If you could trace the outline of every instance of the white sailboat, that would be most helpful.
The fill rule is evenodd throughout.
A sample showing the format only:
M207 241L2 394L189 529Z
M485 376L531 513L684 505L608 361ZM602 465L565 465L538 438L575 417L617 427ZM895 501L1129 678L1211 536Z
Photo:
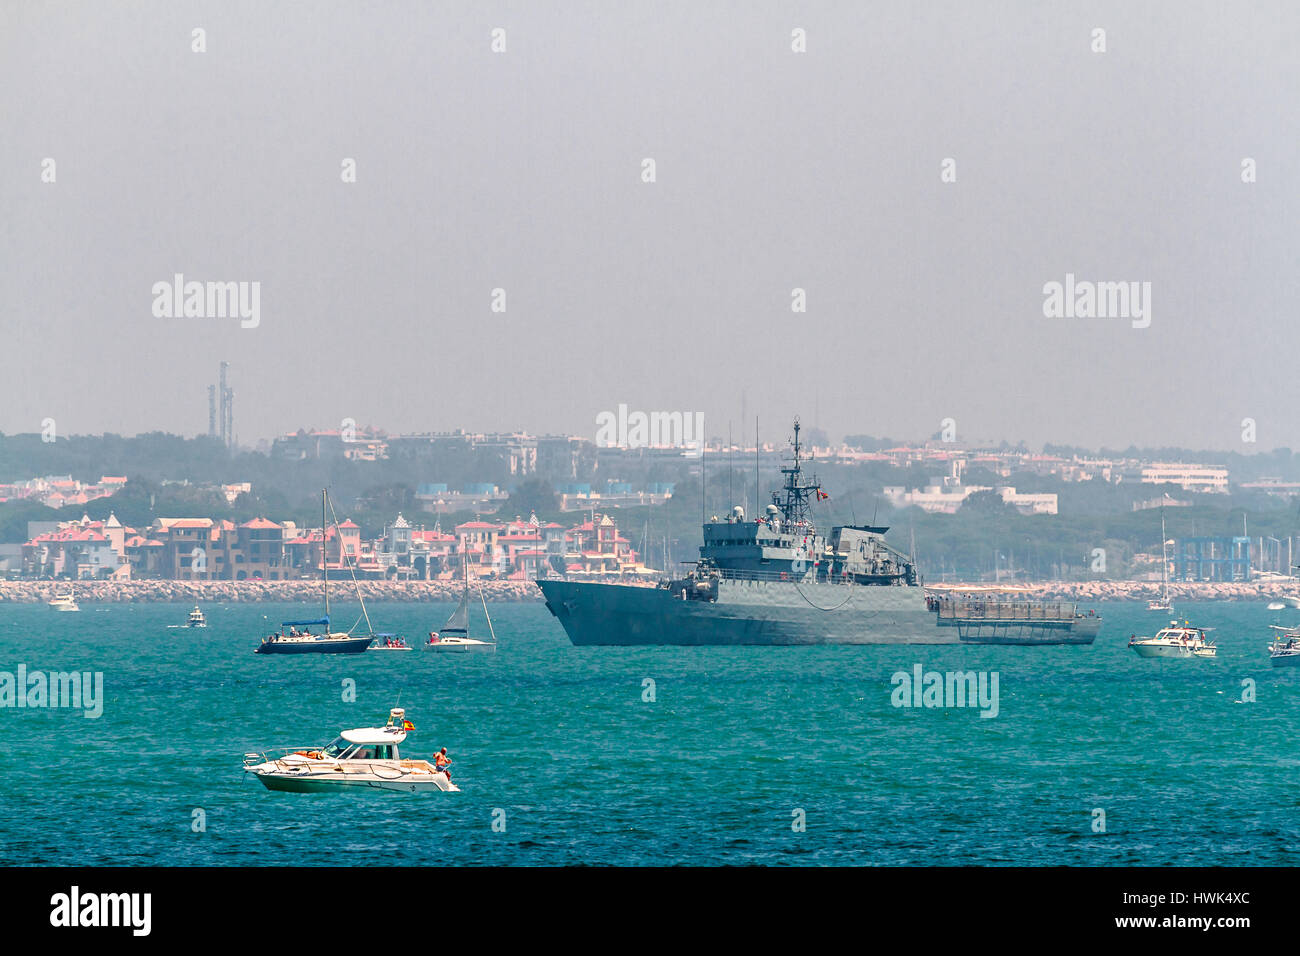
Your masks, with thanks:
M1147 603L1147 610L1171 613L1173 609L1168 596L1168 566L1167 543L1165 525L1164 505L1162 500L1161 509L1161 542L1162 546L1161 565L1162 578L1161 595L1159 601L1152 600Z
M464 559L464 585L460 602L441 630L430 633L428 642L424 646L430 650L455 653L496 650L496 640L493 626L487 610L485 599L480 588L480 597L492 638L491 643L470 638L468 626L469 622L469 596L467 555Z

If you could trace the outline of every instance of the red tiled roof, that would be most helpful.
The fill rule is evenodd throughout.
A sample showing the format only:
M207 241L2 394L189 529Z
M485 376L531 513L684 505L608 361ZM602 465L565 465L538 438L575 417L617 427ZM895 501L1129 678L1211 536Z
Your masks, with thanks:
M263 517L258 517L240 525L241 528L260 529L277 529L281 527L279 524Z

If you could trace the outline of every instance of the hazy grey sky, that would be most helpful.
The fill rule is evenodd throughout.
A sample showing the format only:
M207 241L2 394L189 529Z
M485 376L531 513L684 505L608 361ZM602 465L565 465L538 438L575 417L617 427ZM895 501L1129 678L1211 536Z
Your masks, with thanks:
M711 435L758 413L777 438L793 412L831 432L925 436L951 416L961 438L1262 449L1300 444L1297 184L1300 180L1300 4L1290 3L299 3L24 3L0 1L0 431L31 432L52 417L61 433L207 430L207 391L222 358L232 363L236 431L243 442L349 417L396 431L513 428L594 435L596 414L617 408L704 411ZM188 280L261 282L260 325L242 329L237 318L155 318L152 286L178 273ZM1070 273L1082 280L1151 282L1151 320L1045 318L1043 286ZM1257 420L1258 446L1240 443L1244 417ZM792 288L806 289L807 313L791 313ZM506 289L506 313L490 311L493 288ZM940 181L944 158L955 159L957 182ZM1257 182L1242 183L1242 159L1255 160ZM643 158L656 160L656 182L642 183ZM356 159L356 183L342 182L342 162ZM194 28L206 30L206 53L192 52ZM806 30L806 53L791 50L794 29ZM1093 53L1093 29L1105 29L1106 53ZM505 28L506 52L491 51L496 27ZM44 159L55 159L56 182L42 182Z

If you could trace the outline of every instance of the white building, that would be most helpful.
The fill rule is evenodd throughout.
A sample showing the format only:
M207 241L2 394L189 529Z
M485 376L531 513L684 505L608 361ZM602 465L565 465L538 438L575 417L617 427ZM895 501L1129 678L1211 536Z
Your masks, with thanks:
M916 506L929 513L955 513L969 496L977 492L992 490L986 486L946 485L931 485L919 490L907 490L900 486L887 486L881 491L894 507L902 508ZM1055 493L1034 494L1020 493L1012 486L999 486L996 491L1004 502L1015 507L1023 514L1046 514L1053 515L1058 513L1058 499Z
M1228 493L1228 469L1194 464L1174 463L1154 463L1141 466L1140 479L1141 483L1159 484L1172 483L1190 491L1214 493Z

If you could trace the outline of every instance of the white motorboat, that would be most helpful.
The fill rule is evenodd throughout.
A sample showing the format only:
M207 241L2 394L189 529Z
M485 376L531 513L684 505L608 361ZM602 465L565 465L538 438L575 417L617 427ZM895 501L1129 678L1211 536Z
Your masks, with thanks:
M206 628L207 624L206 620L200 608L196 605L190 613L187 620L185 627L192 628Z
M1181 625L1172 620L1169 626L1158 631L1154 637L1139 639L1131 635L1129 646L1140 656L1148 658L1169 658L1180 659L1199 658L1210 659L1216 657L1217 648L1214 643L1206 640L1207 629L1193 627L1185 622Z
M491 642L474 639L469 636L469 614L468 610L469 596L467 562L466 558L464 588L458 606L440 631L430 632L429 639L424 645L426 649L447 653L462 653L497 650L494 630L481 588L480 597L489 628L493 638Z
M65 594L61 595L56 594L54 598L48 602L48 606L55 611L66 612L75 612L80 610L79 606L75 600L73 593L70 591Z
M256 776L267 789L299 793L365 789L374 789L405 793L437 791L459 792L459 788L451 782L448 771L421 759L405 759L400 756L399 747L414 728L402 708L393 708L385 727L344 730L333 742L322 747L291 750L271 758L263 753L245 753L243 770Z
M405 638L389 633L376 633L369 649L373 651L391 651L408 652L414 649L407 643Z
M1268 645L1271 667L1300 666L1300 628L1289 628L1276 625L1269 625L1277 632L1272 643Z

